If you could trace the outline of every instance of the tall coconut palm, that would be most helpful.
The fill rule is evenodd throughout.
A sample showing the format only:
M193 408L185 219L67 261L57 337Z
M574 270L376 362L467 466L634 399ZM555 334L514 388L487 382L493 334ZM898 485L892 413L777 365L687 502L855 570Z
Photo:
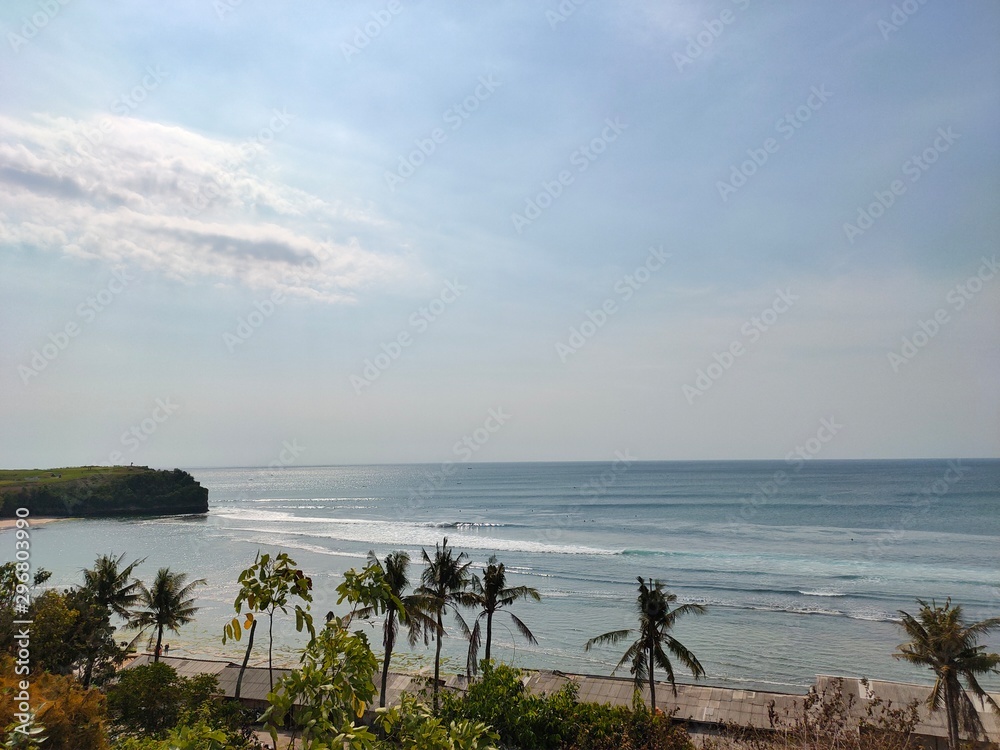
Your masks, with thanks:
M669 633L678 618L686 614L705 614L706 608L702 605L690 603L671 609L670 605L678 599L675 594L667 592L660 581L638 577L639 589L637 604L639 622L638 637L624 654L612 673L613 674L627 662L631 662L630 671L634 678L636 689L641 691L644 681L648 681L652 712L656 710L654 670L657 665L664 670L676 696L676 688L673 666L667 654L667 650L690 670L695 679L705 674L704 669L694 654L685 647ZM584 647L586 651L599 644L615 644L631 636L636 631L629 629L609 632L588 640Z
M135 568L143 562L145 558L123 566L124 553L118 556L110 555L100 555L95 561L94 567L83 571L84 582L81 594L107 614L106 628L111 629L110 618L112 613L128 621L140 598L140 582L132 576ZM83 673L83 685L88 688L93 678L96 655L93 649L89 649Z
M96 560L93 568L84 570L84 588L90 593L94 602L122 618L128 620L134 607L139 603L141 583L133 577L134 569L146 559L136 560L122 568L122 564L125 554L116 557L112 555L100 555Z
M467 672L471 675L478 671L478 651L481 641L481 626L484 616L486 621L485 658L488 662L491 657L493 615L519 600L533 599L540 602L540 595L537 589L528 586L506 587L506 578L505 567L494 555L489 558L487 567L483 571L483 578L473 575L471 582L471 598L480 610L471 633L467 664ZM536 639L528 627L512 612L507 611L515 626L529 643L537 643Z
M936 674L936 681L928 699L930 710L937 710L944 704L947 717L949 750L958 750L960 727L976 737L983 732L982 722L971 700L961 686L960 679L964 679L968 690L979 699L981 705L987 703L999 714L1000 706L979 685L977 675L1000 673L1000 654L986 652L986 647L978 644L979 638L1000 626L1000 618L993 618L970 624L963 622L961 605L952 605L949 597L943 606L917 599L920 609L916 616L900 610L901 626L912 641L899 645L895 658L930 668Z
M401 610L393 601L389 601L386 607L383 625L383 639L384 653L381 677L380 707L385 707L387 680L392 651L396 641L399 623L406 624L408 631L408 643L413 647L422 636L426 645L431 634L438 634L436 620L427 613L429 603L426 597L416 593L404 595L409 586L407 571L410 560L408 553L404 551L392 552L386 555L384 563L378 559L373 550L368 552L369 565L375 566L380 569L394 596L404 604ZM368 620L378 612L375 605L359 609L353 616Z
M191 595L195 588L206 583L205 579L198 579L186 584L187 574L181 573L173 573L167 568L160 568L157 573L152 586L148 589L144 584L140 584L139 603L142 608L132 614L131 625L142 632L153 627L149 642L151 646L155 638L154 663L159 661L163 632L164 628L176 633L181 625L191 622L198 608L194 606L194 599Z
M448 541L446 536L441 545L437 545L433 559L422 548L422 558L426 565L421 577L422 584L415 593L424 598L427 604L427 611L434 616L436 623L434 635L436 644L433 698L433 709L437 714L440 673L440 660L442 641L444 634L443 617L447 609L451 609L464 635L469 636L469 629L458 609L459 606L469 606L474 604L468 591L470 561L463 562L467 557L466 553L454 554L454 550L448 547Z

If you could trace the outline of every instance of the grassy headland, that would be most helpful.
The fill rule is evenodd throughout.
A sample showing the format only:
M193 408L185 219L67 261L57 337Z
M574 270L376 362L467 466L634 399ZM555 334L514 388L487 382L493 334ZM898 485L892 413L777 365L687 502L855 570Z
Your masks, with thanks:
M200 486L189 473L179 470L155 470L147 467L121 466L81 466L50 469L32 469L0 470L0 518L12 518L17 508L27 508L32 515L58 517L80 517L134 515L163 515L205 513L208 509L208 490Z

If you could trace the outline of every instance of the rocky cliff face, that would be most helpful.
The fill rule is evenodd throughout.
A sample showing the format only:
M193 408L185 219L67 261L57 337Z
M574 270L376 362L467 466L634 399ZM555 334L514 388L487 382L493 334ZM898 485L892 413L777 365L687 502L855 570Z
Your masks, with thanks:
M155 470L144 467L86 467L82 469L60 469L30 472L3 472L0 478L0 517L13 517L17 508L27 508L32 516L74 517L199 514L208 512L208 490L200 485L190 474L181 470Z

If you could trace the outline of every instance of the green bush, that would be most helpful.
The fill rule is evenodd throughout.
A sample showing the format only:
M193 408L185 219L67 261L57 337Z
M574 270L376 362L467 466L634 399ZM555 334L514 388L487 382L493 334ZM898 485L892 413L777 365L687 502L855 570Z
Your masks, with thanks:
M84 689L72 676L56 675L42 672L31 676L31 701L36 710L36 725L43 728L41 735L47 739L39 745L46 750L107 750L105 700L97 689ZM0 741L14 737L3 737L6 728L15 724L15 701L25 677L16 674L14 660L4 655L0 655Z
M180 678L172 667L160 662L121 671L118 682L109 689L107 697L109 712L122 739L117 746L123 750L156 750L160 739L172 739L177 745L180 739L205 735L204 746L209 748L212 736L226 737L223 747L239 749L260 747L253 737L251 725L257 714L233 701L227 701L219 696L218 680L215 675L202 674L191 678Z
M400 706L381 710L376 722L386 735L387 742L381 746L409 750L496 750L497 735L483 722L467 720L453 720L446 723L443 719L434 717L428 707L410 695L402 695Z
M552 695L534 695L524 687L520 671L507 666L484 662L481 679L472 684L465 695L447 694L443 701L441 715L444 720L466 720L482 722L496 730L502 747L544 750L692 750L693 745L686 731L663 714L652 715L644 706L622 707L577 702L577 685L571 682Z

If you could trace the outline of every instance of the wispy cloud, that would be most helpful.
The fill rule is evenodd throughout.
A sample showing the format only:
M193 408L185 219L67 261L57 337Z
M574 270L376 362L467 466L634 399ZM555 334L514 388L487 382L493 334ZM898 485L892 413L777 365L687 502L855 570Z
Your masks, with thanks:
M221 280L254 288L280 288L291 294L334 302L350 300L358 289L403 276L409 264L403 256L372 252L361 245L354 232L371 230L386 224L369 211L329 201L274 180L258 145L217 140L177 127L124 117L108 116L86 121L39 116L29 121L0 116L0 193L5 207L0 215L0 243L21 245L116 263L132 263L189 282Z

